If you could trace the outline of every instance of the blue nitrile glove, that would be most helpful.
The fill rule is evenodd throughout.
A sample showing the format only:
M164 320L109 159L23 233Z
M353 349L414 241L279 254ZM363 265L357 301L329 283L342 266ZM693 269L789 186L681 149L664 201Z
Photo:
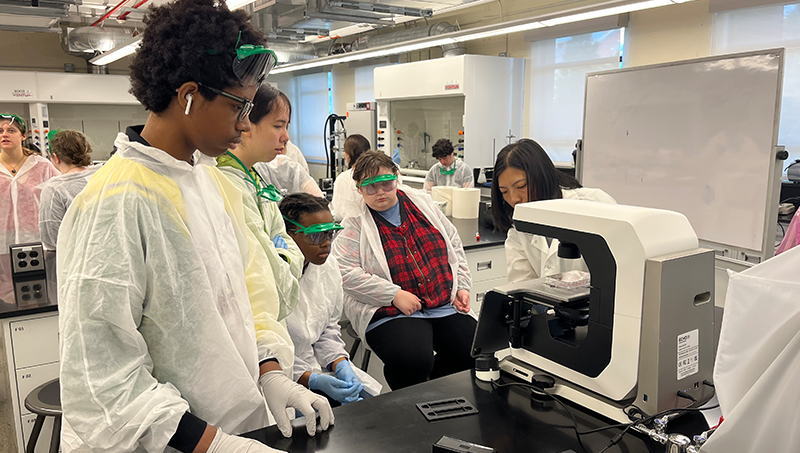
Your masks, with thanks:
M343 404L354 402L359 400L359 394L363 389L363 385L359 383L352 385L333 376L311 373L308 380L308 385L309 389L321 391L333 399Z
M396 148L393 153L392 158L392 160L395 164L400 165L401 163L401 156L399 150L399 148Z
M360 381L354 372L348 360L342 360L336 365L335 374L337 378L350 384L360 384Z
M284 239L279 235L276 235L272 240L276 248L288 249L288 246Z

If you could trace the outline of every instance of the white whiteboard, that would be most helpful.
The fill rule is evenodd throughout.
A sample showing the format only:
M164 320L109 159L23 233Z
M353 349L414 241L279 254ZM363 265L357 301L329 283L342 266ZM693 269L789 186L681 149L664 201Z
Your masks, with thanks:
M583 138L582 185L604 189L620 203L674 210L686 215L701 240L760 252L774 241L774 223L769 223L772 202L773 178L782 86L784 54L783 49L767 50L587 75Z

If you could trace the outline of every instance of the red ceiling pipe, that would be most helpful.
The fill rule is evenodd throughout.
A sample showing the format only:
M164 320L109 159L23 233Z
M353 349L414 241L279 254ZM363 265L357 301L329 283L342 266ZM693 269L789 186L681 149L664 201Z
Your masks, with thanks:
M122 0L122 1L112 8L109 12L104 15L99 19L92 24L92 26L95 26L99 24L112 15L123 6L125 6L123 5L129 1L127 0Z
M141 0L136 4L131 8L136 9L148 2L149 0ZM118 20L126 20L127 16L131 13L129 11L122 14L118 17Z

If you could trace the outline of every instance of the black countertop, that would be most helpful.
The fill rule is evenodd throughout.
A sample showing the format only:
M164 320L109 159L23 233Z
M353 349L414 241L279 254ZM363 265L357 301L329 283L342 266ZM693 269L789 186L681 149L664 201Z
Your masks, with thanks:
M312 437L307 436L303 419L293 421L293 437L286 440L275 426L244 434L272 447L292 453L326 452L330 453L373 452L389 453L430 452L433 444L444 435L493 448L499 453L535 452L540 453L582 452L576 439L570 415L560 406L550 401L544 403L532 400L528 389L517 386L495 389L490 384L477 381L471 370L459 373L334 409L335 426ZM428 422L414 404L419 403L463 396L478 409L480 413L436 421ZM629 431L614 450L628 453L645 452L663 452L665 447ZM614 423L575 405L568 404L582 432ZM621 430L611 429L581 437L589 451L598 452ZM690 435L697 433L705 426L701 425Z
M12 279L10 258L8 254L0 254L0 319L54 311L58 310L57 301L57 294L55 282L55 254L45 255L45 264L47 271L47 277L30 278L25 280L24 284L31 286L38 284L42 285L46 291L46 295L40 303L36 303L26 304L21 307L16 302L14 293L15 289L15 283Z

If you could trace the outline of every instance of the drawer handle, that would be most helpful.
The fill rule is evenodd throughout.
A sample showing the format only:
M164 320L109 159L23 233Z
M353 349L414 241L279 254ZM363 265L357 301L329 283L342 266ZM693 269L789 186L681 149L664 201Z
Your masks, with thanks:
M490 270L492 267L492 261L490 260L491 261L479 262L477 264L477 271Z

